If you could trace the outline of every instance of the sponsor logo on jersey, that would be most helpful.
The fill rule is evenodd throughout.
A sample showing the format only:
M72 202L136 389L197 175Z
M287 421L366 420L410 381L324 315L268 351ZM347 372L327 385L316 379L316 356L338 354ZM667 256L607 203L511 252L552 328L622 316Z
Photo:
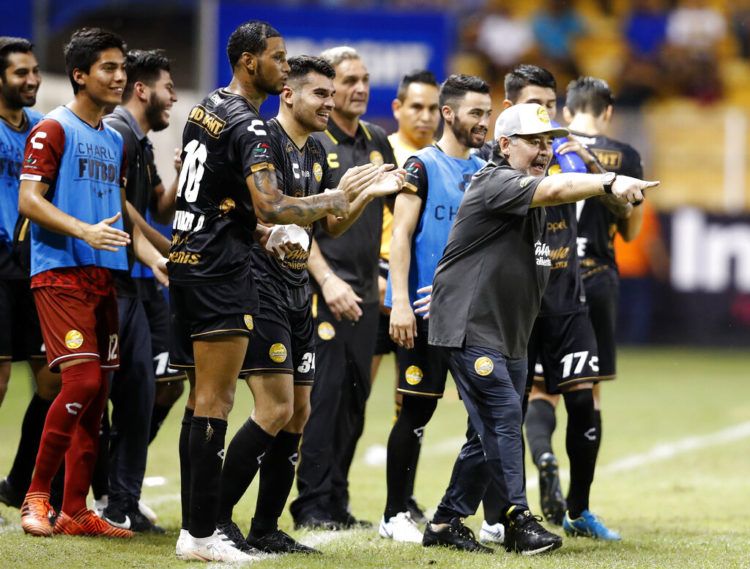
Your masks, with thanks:
M261 141L252 151L254 157L264 156L268 156L270 153L270 145Z
M332 339L335 337L336 333L334 326L329 322L321 322L318 327L318 334L320 338L327 341Z
M317 182L321 182L323 173L321 165L317 162L316 161L313 165L312 170L314 177Z
M416 365L412 365L407 368L405 372L405 379L408 384L413 386L418 385L422 381L423 377L423 373L421 369Z
M550 247L545 243L540 242L542 241L537 241L534 246L535 250L536 266L551 266L550 253Z
M384 164L384 160L383 156L379 151L375 150L372 150L369 156L370 160L370 162L375 165L379 166Z
M66 333L65 338L65 345L70 349L76 349L80 348L84 341L83 335L77 330L71 329Z
M547 223L547 231L552 233L568 229L567 220L563 219L561 220Z
M234 200L230 198L226 198L220 202L220 210L222 215L226 215L237 207Z
M608 170L618 170L622 165L622 160L623 156L621 152L598 149L592 149L592 151L604 168Z
M270 346L269 352L269 356L272 361L276 363L280 363L284 362L287 358L287 350L285 346L281 343L275 343Z
M494 369L494 364L490 358L485 356L483 356L476 359L474 364L474 368L477 374L484 377L490 375Z
M217 139L226 125L226 122L200 105L197 105L191 110L188 118L188 122L192 122L202 128L211 136Z
M254 328L254 323L252 315L246 314L243 318L245 326L247 327L247 329L252 331Z

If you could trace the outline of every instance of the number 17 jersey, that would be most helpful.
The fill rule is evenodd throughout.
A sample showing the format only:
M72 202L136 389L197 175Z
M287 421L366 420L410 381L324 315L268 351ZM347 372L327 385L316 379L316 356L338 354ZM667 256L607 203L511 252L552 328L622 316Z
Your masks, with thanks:
M241 277L250 271L250 253L257 222L250 192L246 183L247 177L264 169L273 170L271 150L265 122L261 120L256 109L243 97L219 88L191 110L183 132L182 165L179 178L168 268L171 282L185 284L198 284Z

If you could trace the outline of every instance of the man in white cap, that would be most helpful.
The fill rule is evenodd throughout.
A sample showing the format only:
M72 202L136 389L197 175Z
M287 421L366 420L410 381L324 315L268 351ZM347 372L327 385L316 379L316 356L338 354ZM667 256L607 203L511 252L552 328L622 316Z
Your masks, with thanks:
M643 199L642 190L659 184L613 174L566 174L544 177L552 154L552 138L568 135L568 130L552 126L546 109L538 104L518 104L507 109L499 116L495 129L500 158L495 158L475 175L461 205L442 258L436 270L430 307L429 344L446 348L451 371L469 415L469 430L448 488L424 536L423 546L442 545L470 551L492 552L477 542L472 533L460 520L475 513L490 479L498 485L505 501L506 550L531 555L559 548L563 539L545 530L530 512L525 494L521 424L521 407L527 372L527 344L548 278L551 263L547 244L544 206L573 202L609 192L624 202L636 202Z

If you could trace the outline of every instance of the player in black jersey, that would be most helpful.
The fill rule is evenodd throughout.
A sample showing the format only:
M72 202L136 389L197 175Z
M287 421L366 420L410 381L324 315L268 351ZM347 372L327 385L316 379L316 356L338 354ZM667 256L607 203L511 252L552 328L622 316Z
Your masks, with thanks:
M278 190L267 127L257 110L269 94L280 94L289 71L284 42L279 33L266 22L253 21L240 25L229 37L227 53L234 74L228 87L214 91L191 110L183 133L182 168L178 184L176 210L169 261L171 326L170 357L173 366L187 369L192 383L180 438L183 527L175 552L182 559L245 561L251 558L216 529L219 487L228 414L232 406L235 386L254 325L252 320L258 309L258 297L250 262L254 235L267 235L268 229L256 229L257 222L309 224L330 214L345 218L349 209L349 195L341 189L305 198L288 197Z
M311 413L302 443L297 478L299 495L290 508L296 524L311 527L352 527L360 524L348 510L348 474L356 445L363 428L365 407L370 390L370 372L379 316L378 261L381 238L383 199L376 199L369 204L343 238L332 239L317 227L309 261L309 270L314 282L313 315L316 333L316 381L311 397ZM320 54L335 68L335 106L326 132L314 134L325 149L327 162L333 173L333 180L338 180L348 168L361 164L396 163L392 150L383 129L359 119L366 111L369 92L369 72L356 51L348 47L337 47Z
M307 266L313 226L309 223L304 225L276 226L272 231L287 233L289 239L301 246L293 251L285 251L283 257L270 255L268 250L275 241L275 235L271 235L267 248L255 243L251 253L251 263L259 294L259 309L254 319L254 336L249 346L242 371L254 395L255 405L252 418L243 426L229 445L222 475L218 527L228 535L243 539L240 531L232 521L232 509L248 487L260 464L260 486L255 514L247 541L251 546L269 553L312 553L316 551L299 543L278 528L277 523L292 487L300 438L310 412L310 394L315 374L315 351ZM326 129L333 105L333 67L320 57L298 56L289 59L290 72L282 92L279 113L267 123L269 138L278 187L288 196L305 197L316 195L334 185L322 145L310 134ZM341 234L359 215L370 200L398 190L403 182L403 170L377 175L380 169L372 168L367 178L375 180L352 203L347 220L327 224L326 230L335 235Z

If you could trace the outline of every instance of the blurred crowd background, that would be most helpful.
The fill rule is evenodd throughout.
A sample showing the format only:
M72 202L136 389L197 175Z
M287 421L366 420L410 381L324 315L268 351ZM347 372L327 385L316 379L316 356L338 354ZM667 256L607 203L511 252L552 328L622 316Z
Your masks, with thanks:
M620 334L629 343L684 343L746 346L750 340L750 149L747 118L750 112L750 0L74 0L0 0L0 34L33 38L44 75L38 108L44 112L70 98L61 49L74 28L97 25L120 33L133 48L165 48L171 58L180 100L174 111L170 130L154 136L162 169L169 168L172 147L178 146L186 112L205 92L224 83L229 74L223 53L226 35L241 21L257 17L267 19L285 35L290 53L311 52L333 44L349 43L361 50L373 76L373 94L368 118L391 130L396 127L388 107L401 74L427 66L441 79L454 71L479 75L493 84L493 102L500 106L504 73L522 61L547 67L557 78L561 106L568 81L582 74L606 78L616 94L616 115L611 135L632 144L643 156L646 176L663 181L661 188L648 197L647 225L637 243L617 246L623 280ZM262 109L265 116L275 115L277 104L269 100Z

